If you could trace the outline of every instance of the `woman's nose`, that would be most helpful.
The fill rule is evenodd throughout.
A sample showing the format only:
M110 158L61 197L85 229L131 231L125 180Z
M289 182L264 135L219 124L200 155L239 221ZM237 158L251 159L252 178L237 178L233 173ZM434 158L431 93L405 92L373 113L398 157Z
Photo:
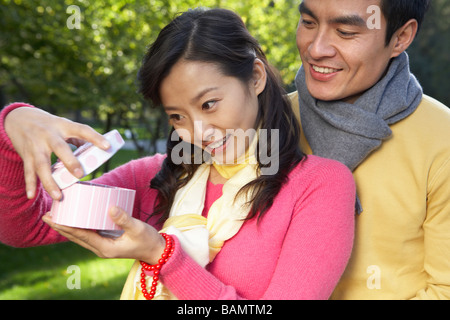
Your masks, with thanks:
M194 121L194 136L195 142L199 142L200 144L204 142L214 141L216 132L214 126L209 123L208 123L203 120L196 120L198 121Z

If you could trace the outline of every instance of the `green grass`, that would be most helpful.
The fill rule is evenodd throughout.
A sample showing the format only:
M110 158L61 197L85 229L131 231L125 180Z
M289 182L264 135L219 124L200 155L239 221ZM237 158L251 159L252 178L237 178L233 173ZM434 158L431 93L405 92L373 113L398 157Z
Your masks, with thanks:
M0 244L0 300L40 300L44 299L53 300L93 300L118 299L127 276L133 262L132 260L107 260L101 259L91 252L73 243L63 243L46 246L29 248L13 248ZM135 151L121 150L111 159L110 167L114 168L138 156ZM70 266L77 266L80 273L70 270ZM76 279L79 279L79 288L73 288Z
M40 247L20 249L0 245L0 300L39 300L43 299L54 300L76 300L80 299L87 300L118 299L127 276L132 264L133 260L105 260L99 258L89 251L73 243L64 243ZM67 268L71 266L77 266L79 273ZM74 288L73 286L79 278L79 286Z

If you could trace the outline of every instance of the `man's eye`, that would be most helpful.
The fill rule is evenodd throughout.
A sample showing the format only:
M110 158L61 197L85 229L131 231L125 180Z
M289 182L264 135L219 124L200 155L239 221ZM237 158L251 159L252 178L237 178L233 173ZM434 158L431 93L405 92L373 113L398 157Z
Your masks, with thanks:
M306 27L308 28L308 27L310 28L314 26L314 22L307 20L306 20L302 18L301 20L301 24Z
M357 34L354 32L349 32L341 30L337 30L337 31L341 36L345 38L349 38L354 36Z

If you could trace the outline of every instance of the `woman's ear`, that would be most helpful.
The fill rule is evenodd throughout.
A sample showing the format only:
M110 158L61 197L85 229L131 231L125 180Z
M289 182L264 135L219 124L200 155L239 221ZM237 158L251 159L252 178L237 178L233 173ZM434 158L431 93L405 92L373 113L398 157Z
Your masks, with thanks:
M391 57L397 57L409 47L413 41L417 33L418 28L418 24L415 19L411 19L396 32L393 37L394 44L393 45L392 53Z
M267 74L265 65L260 59L256 58L254 64L254 68L253 75L252 84L255 90L256 95L258 95L262 92L264 91L266 84L267 78Z

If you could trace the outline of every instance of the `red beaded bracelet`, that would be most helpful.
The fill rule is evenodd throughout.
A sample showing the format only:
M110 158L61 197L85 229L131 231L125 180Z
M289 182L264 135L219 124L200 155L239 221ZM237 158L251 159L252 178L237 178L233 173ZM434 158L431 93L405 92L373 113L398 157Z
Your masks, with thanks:
M153 299L156 291L156 287L159 279L159 274L162 267L168 260L172 256L174 249L174 242L171 236L164 233L160 234L166 239L166 245L163 253L161 257L156 265L152 265L145 263L147 262L140 261L141 267L142 265L141 272L141 287L143 295L147 300ZM150 292L147 291L146 278L145 271L153 271L153 280Z

